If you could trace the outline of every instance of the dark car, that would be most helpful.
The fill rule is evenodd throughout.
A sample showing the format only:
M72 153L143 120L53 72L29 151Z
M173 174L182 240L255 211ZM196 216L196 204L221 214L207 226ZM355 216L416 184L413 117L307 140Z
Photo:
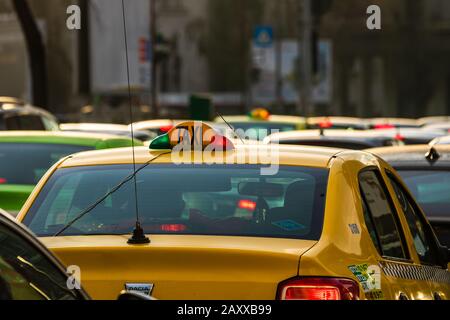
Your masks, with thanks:
M59 130L59 125L57 119L50 113L40 108L34 107L18 99L7 97L0 97L0 130L41 130L50 131Z
M24 227L16 222L6 213L0 209L0 300L86 300L90 299L88 294L68 276L66 269L56 257L29 231ZM117 299L122 300L154 300L150 297L147 297L139 293L122 291Z
M342 130L334 129L330 130L308 130L284 132L276 133L269 136L263 141L266 143L272 143L328 147L360 150L370 148L386 146L400 145L403 143L393 137L376 132L353 130Z
M67 284L69 279L65 269L61 263L26 229L18 224L6 215L0 213L0 300L84 300L89 299L88 294L82 289L76 289L75 285L72 290Z
M418 145L416 146L409 146L372 149L368 151L381 157L392 165L399 173L424 211L435 230L441 244L450 247L450 145L437 145L433 146L425 145Z

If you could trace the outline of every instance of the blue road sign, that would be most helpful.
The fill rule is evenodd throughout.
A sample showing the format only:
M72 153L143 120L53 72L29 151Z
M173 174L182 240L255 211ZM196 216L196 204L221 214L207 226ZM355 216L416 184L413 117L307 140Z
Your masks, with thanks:
M273 44L273 26L269 26L265 25L267 26L259 26L255 27L253 34L253 41L255 46L258 47L264 48L271 47Z

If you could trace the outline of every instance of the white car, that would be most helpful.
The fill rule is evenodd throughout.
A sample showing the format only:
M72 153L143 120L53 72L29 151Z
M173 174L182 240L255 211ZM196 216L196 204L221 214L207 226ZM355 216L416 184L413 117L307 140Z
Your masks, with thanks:
M436 138L429 143L429 145L433 146L436 145L450 145L450 135L446 136Z

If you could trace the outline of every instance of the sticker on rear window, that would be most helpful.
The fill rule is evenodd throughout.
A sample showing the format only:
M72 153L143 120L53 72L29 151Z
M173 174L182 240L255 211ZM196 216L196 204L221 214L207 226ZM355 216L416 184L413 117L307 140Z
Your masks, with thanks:
M284 230L289 231L296 231L304 229L306 229L307 228L303 225L293 220L282 220L278 221L272 222L272 224Z

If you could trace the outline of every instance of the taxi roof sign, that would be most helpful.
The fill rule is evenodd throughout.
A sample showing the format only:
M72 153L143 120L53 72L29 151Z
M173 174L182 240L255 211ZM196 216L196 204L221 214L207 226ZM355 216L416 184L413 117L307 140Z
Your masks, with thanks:
M190 146L192 151L202 151L208 147L215 151L222 151L234 149L233 143L227 138L219 133L211 126L201 121L187 121L178 124L171 129L167 133L156 138L150 143L150 149L155 150L163 150L172 149L177 146L184 146L182 147Z
M249 113L249 117L253 119L262 120L268 120L270 116L270 112L267 109L263 108L256 108L250 111L252 112Z

